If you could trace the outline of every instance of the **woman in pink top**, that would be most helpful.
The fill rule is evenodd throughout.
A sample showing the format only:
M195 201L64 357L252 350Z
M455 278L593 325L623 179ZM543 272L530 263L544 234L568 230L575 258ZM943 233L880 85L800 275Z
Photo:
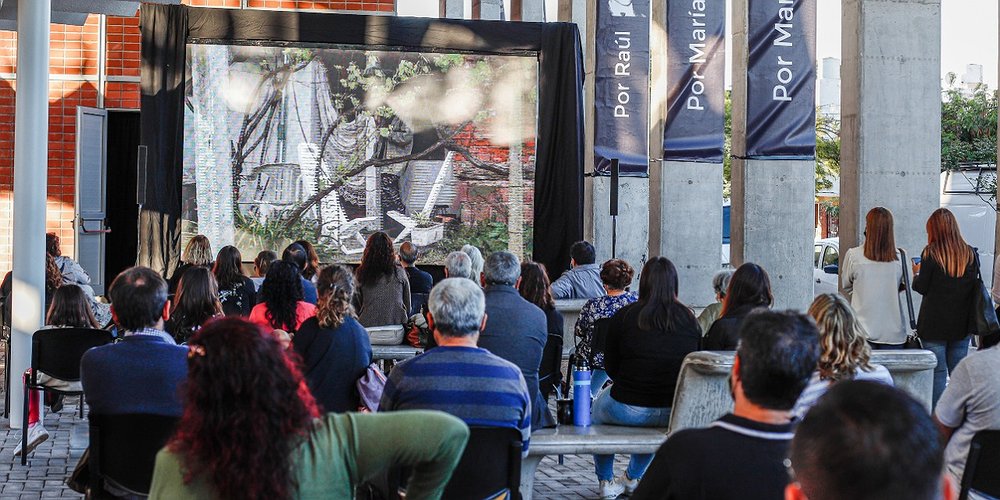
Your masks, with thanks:
M265 279L261 287L259 295L261 302L252 309L249 320L268 328L282 330L293 334L305 320L315 316L316 306L303 300L303 292L298 270L291 264L277 260L269 268Z

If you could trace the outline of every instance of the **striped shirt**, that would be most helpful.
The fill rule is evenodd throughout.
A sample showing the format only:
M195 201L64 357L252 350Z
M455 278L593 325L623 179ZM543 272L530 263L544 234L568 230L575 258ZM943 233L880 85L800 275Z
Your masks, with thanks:
M531 430L530 425L531 414L530 399L525 381L518 367L484 349L471 347L436 347L426 352L396 365L389 374L379 407L380 411L409 410L423 409L443 411L461 419L469 426L500 427L517 429L521 431L524 453L528 448Z

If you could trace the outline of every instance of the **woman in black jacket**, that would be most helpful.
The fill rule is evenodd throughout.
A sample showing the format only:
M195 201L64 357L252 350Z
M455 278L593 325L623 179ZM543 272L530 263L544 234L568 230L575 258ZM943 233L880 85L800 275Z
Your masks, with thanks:
M219 293L219 299L222 304L224 313L228 315L236 315L247 317L256 304L256 288L252 280L243 274L241 253L235 246L225 246L219 252L213 267L213 272L218 283Z
M719 318L713 323L706 336L704 343L704 350L735 350L739 341L739 331L744 318L753 310L761 307L768 308L773 304L773 297L769 277L766 271L758 265L753 263L744 263L735 272L732 277L723 302L723 307Z
M357 411L360 406L356 383L372 361L372 350L368 333L356 320L351 301L355 288L353 276L347 269L338 265L332 265L322 269L318 276L317 285L319 298L315 316L304 321L292 340L292 347L302 359L302 369L311 391L317 402L328 412L340 412Z
M604 357L605 369L614 384L599 393L593 404L592 423L642 427L664 427L668 424L677 380L683 360L687 354L698 350L701 339L700 327L691 310L677 299L678 279L675 267L666 257L655 257L645 264L640 277L638 301L622 308L613 316L609 325ZM597 473L601 498L614 498L623 492L632 493L652 459L653 454L633 454L624 477L616 479L613 474L614 455L595 455L595 468Z
M968 353L971 326L969 322L974 295L977 291L979 270L974 249L967 244L962 236L956 219L949 210L941 208L934 211L927 222L928 243L922 252L920 262L914 265L915 276L912 285L912 289L923 296L918 318L917 331L924 348L935 353L938 362L934 372L933 395L932 404L936 404L946 385L948 376L954 368Z

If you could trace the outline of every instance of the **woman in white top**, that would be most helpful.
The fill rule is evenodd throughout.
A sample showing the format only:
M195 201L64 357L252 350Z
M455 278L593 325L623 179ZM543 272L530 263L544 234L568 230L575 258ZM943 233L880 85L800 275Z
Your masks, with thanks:
M824 294L816 297L807 313L816 321L818 327L821 352L817 368L806 387L801 394L792 411L793 416L801 420L807 412L829 388L832 384L842 380L870 380L893 385L893 381L888 371L884 366L870 363L871 349L866 341L867 335L863 326L846 300L838 294Z
M893 229L893 218L891 212L883 207L875 207L868 212L866 218L865 241L863 245L849 249L843 257L840 272L841 285L860 321L869 336L868 340L875 349L901 349L908 335L899 294L903 281L903 270L895 244Z

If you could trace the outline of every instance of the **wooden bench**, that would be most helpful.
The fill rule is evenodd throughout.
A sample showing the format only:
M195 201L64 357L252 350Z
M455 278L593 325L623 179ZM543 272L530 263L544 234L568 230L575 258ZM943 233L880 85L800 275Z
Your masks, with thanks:
M631 454L636 453L655 453L667 436L664 428L648 428L605 425L595 425L588 427L561 426L557 428L543 429L533 433L527 457L522 460L520 491L523 499L528 500L532 499L534 479L539 464L542 458L547 455Z

